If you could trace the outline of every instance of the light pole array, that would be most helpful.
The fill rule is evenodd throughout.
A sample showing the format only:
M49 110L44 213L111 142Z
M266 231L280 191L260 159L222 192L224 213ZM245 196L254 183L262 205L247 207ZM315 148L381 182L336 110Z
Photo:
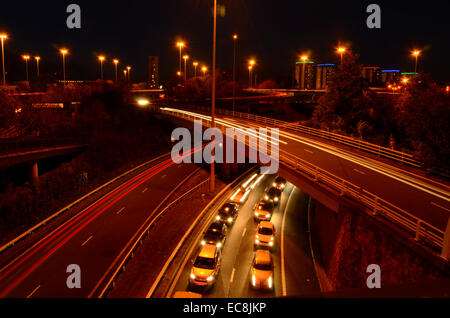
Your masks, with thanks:
M118 69L117 71L119 61L118 59L114 59L113 62L115 66L115 80L117 83L118 79Z
M412 53L412 54L415 58L415 68L414 72L417 73L418 63L418 58L421 53L422 52L418 50L414 50Z
M199 64L198 62L193 62L194 70L194 77L198 76L197 75L197 68Z
M25 60L26 70L26 79L27 83L29 81L28 68L28 61L30 58L30 56L28 55L24 55L21 57Z
M235 34L233 36L234 47L233 52L233 101L232 108L233 114L234 116L235 108L236 90L236 48L237 44L238 36L239 35Z
M184 79L185 83L187 79L187 61L189 58L189 56L188 55L184 55L183 57L184 61Z
M185 45L185 43L180 41L181 42L177 42L177 46L179 47L179 72L183 71L182 70L181 67L182 69L182 50Z
M35 57L37 69L37 77L41 76L40 75L40 71L39 67L40 57L38 56Z
M105 57L103 56L99 56L98 58L100 62L100 66L101 80L103 80L103 62L105 61Z

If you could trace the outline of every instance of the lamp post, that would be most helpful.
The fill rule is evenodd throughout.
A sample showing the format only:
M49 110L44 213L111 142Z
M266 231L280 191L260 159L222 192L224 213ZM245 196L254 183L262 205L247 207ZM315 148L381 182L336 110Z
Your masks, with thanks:
M187 61L189 58L189 56L188 55L184 55L183 57L184 61L184 79L185 83L187 79Z
M197 68L199 64L198 62L193 62L194 70L194 77L198 76L197 75Z
M308 62L308 56L304 55L302 57L301 55L302 67L302 72L300 88L303 89L305 89L305 73L306 65L305 67L307 60Z
M211 123L211 127L215 129L215 109L216 87L216 43L217 21L217 0L214 0L214 6L213 39L213 62L212 66L213 70L212 77L212 100L211 119L212 119ZM211 180L210 181L210 191L212 194L215 190L215 146L213 146L212 155L210 176ZM214 134L211 141L215 143Z
M26 79L27 83L29 81L28 68L28 61L30 58L30 56L28 55L24 55L21 57L25 60L26 68Z
M185 45L185 43L180 41L181 42L177 42L177 46L179 47L179 70L180 72L182 71L181 67L182 69L181 63L182 65L182 49Z
M0 34L1 43L2 51L2 61L3 79L3 86L6 86L5 67L4 52L4 40L5 40L9 37L5 34Z
M415 58L415 71L413 72L417 73L418 59L418 58L421 53L422 52L418 50L414 50L412 53L412 54Z
M130 75L131 71L131 67L129 66L127 66L127 69L128 81L132 82L131 81Z
M37 77L41 76L40 75L40 72L39 67L40 57L38 56L35 57L37 69Z
M204 66L202 67L203 77L206 77L206 74L207 70L208 70L206 66Z
M255 65L255 61L254 60L250 60L249 63L249 68L248 66L249 72L249 87L251 88L252 86L253 78L252 74L254 65Z
M234 116L235 108L236 90L236 46L238 38L238 36L239 35L235 34L233 36L234 47L233 54L233 97L232 110Z
M119 61L118 59L114 59L113 62L115 66L115 79L117 83L118 80L118 75L117 70Z
M103 80L103 63L105 59L105 57L103 56L99 56L98 58L100 62L101 74L101 80Z
M61 49L60 52L62 54L63 68L63 84L65 88L66 85L66 78L65 61L65 55L68 54L68 50L66 49Z
M338 47L337 52L340 54L341 64L343 63L343 56L346 51L346 48L344 47Z

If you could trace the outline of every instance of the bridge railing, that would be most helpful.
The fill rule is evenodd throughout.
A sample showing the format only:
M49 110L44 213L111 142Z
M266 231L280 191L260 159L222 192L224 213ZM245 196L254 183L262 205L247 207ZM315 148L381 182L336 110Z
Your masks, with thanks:
M51 147L73 145L78 144L82 141L78 138L70 137L65 137L61 138L38 139L34 140L0 140L0 154L8 154L21 151L27 150L31 150L46 147Z
M414 158L412 154L403 152L393 149L374 144L358 139L306 126L295 123L291 123L284 121L262 116L246 113L217 108L216 113L221 115L240 118L280 128L296 131L308 135L328 140L377 155L377 156L386 158L405 164L416 167L422 167L422 163ZM208 108L200 106L189 106L188 109L193 109L209 115L210 111Z
M301 158L280 149L280 154L279 158L280 162L290 168L300 172L314 182L322 184L333 190L342 196L346 196L360 203L371 211L373 215L379 215L404 229L413 236L416 241L423 241L440 250L442 258L444 255L444 232L438 228L385 200L367 190L348 181ZM193 115L175 110L161 109L160 111L168 115L193 121L199 118ZM217 127L221 127L221 123L216 123ZM256 145L249 145L246 139L247 145L251 147Z

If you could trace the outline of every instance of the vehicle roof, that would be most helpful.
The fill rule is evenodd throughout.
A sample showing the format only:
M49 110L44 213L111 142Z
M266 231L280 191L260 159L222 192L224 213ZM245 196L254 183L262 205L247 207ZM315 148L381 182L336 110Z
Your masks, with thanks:
M272 262L272 260L270 252L266 250L257 250L256 254L255 255L255 262L258 264L271 264Z
M261 221L258 226L258 227L263 228L268 228L273 229L274 227L274 226L271 222L267 221Z
M258 205L260 209L261 206L265 208L273 208L273 203L269 201L263 200L261 200Z
M269 194L273 194L275 192L277 194L281 194L281 190L277 189L279 188L271 187L268 191L267 193Z
M203 246L199 254L200 257L209 258L214 258L215 256L216 251L217 247L215 245L209 244L207 244Z
M207 230L207 231L210 230L217 230L221 231L224 225L221 223L217 223L215 222L211 224Z

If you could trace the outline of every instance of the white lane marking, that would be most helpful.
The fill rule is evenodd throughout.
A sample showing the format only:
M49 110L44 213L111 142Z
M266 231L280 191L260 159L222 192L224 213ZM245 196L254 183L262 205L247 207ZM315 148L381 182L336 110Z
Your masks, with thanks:
M244 237L246 233L246 230L248 229L244 228L244 230L242 234L242 237Z
M437 204L433 202L431 202L431 204L444 210L448 212L450 212L450 209L444 207Z
M366 175L366 173L364 173L364 172L357 169L353 169L354 171L361 174Z
M81 246L83 247L85 245L94 237L92 236L90 236Z
M230 280L230 283L232 283L234 279L235 272L235 268L233 268Z
M303 150L311 154L314 154L314 152L310 150L306 149Z
M145 188L142 192L143 193L145 193L148 189L149 188Z
M167 177L166 173L165 175L164 175L160 178L163 179Z
M281 239L281 268L282 288L282 296L285 297L287 296L286 285L285 263L284 250L284 234L287 211L291 197L296 188L294 187L292 191L290 193L287 201L285 207L282 220Z
M125 210L125 207L122 207L117 213L118 215Z
M38 286L26 297L27 299L32 297L32 295L42 286L40 285Z

